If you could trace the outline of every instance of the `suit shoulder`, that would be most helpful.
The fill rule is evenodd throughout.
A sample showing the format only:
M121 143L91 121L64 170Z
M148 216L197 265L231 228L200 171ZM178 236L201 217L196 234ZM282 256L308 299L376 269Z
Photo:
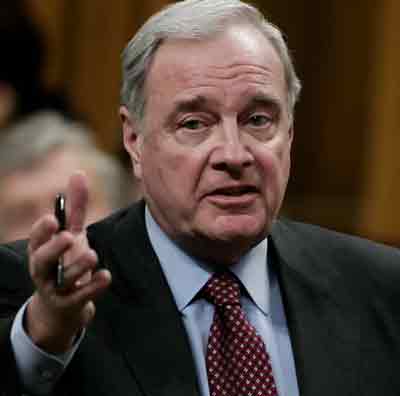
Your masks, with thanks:
M356 236L338 232L320 226L283 219L279 221L275 224L273 234L277 235L278 239L284 235L290 243L302 246L304 251L308 251L315 256L325 258L330 262L334 262L337 267L342 267L345 272L347 267L359 270L361 275L363 273L368 275L377 276L381 272L394 275L398 279L400 279L400 249L367 239Z
M8 276L4 277L0 277L2 279L6 279L10 284L15 276L21 275L23 272L27 271L27 240L18 241L2 245L0 245L0 263L2 270ZM0 284L2 283L0 279Z
M4 245L0 245L0 262L2 274L0 277L0 317L8 317L14 314L21 305L33 292L33 284L28 271L28 263L26 251L27 245L27 241L20 241Z
M93 234L109 233L113 228L117 227L121 222L125 222L127 219L132 220L137 220L137 218L141 218L144 211L144 207L145 205L143 201L139 201L127 207L122 208L112 213L108 216L88 226L88 230L89 240Z
M20 240L12 242L0 245L0 256L1 258L5 257L9 257L11 259L19 260L25 258L27 250L28 241L26 240Z
M400 249L364 238L354 235L347 234L339 232L326 228L317 225L294 221L287 219L281 219L274 225L278 232L287 232L291 234L293 238L297 238L303 240L307 243L316 243L325 249L333 248L348 249L363 252L367 250L369 253L373 252L393 255L396 259L400 253Z

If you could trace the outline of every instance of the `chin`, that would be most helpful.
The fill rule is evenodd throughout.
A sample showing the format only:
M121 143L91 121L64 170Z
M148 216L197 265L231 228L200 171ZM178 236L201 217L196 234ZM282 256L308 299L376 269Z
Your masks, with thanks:
M186 233L185 237L178 238L179 243L195 256L200 258L206 261L218 263L225 265L231 265L238 261L244 254L266 237L268 229L265 226L264 222L247 219L246 221L237 221L237 219L222 218L214 218L213 221L206 222L205 224L198 223L197 227L193 227L191 233Z
M220 241L225 244L228 243L252 245L264 238L268 231L267 223L263 220L263 216L258 217L243 215L241 216L225 216L216 218L212 224L209 236L216 241Z

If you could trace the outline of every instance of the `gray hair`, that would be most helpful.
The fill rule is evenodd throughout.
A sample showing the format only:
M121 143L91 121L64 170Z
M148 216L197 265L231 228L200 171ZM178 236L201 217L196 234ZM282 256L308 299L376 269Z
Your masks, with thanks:
M290 117L293 118L294 108L301 90L301 83L296 74L288 48L280 30L264 18L260 11L254 7L239 0L185 0L170 5L151 17L141 28L131 40L125 48L122 55L122 73L121 104L126 105L133 116L138 120L142 120L144 115L145 101L144 85L151 62L157 49L164 40L171 39L192 39L199 40L211 37L225 30L227 26L237 23L245 23L253 25L262 32L277 52L283 64L288 93L287 101Z
M125 205L129 202L128 191L132 190L133 181L116 158L97 147L95 142L91 135L91 131L80 123L71 121L54 112L46 111L27 117L11 127L1 131L0 146L0 177L22 169L30 168L54 152L60 150L71 150L78 156L86 170L91 170L98 179L107 200L113 210Z

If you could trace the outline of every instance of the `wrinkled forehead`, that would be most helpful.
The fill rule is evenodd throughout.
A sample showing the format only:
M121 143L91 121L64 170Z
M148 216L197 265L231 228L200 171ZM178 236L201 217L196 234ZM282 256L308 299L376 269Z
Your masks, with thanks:
M234 26L226 31L205 40L190 40L176 39L165 41L159 48L153 59L145 86L145 94L148 103L155 100L159 103L159 99L172 101L175 97L185 92L203 89L221 89L227 94L234 95L252 87L257 89L258 93L264 87L266 91L274 94L282 103L286 101L287 89L283 66L279 56L274 48L260 31L250 26ZM239 92L236 88L240 88Z
M277 52L273 46L263 33L257 28L251 25L245 24L228 26L225 31L202 39L185 39L173 38L162 41L155 52L151 63L148 70L147 79L154 78L154 70L161 74L167 76L176 73L176 69L193 71L194 73L199 70L198 66L207 64L222 68L240 64L253 64L262 67L272 67L278 71L279 75L283 77L284 71L282 62Z

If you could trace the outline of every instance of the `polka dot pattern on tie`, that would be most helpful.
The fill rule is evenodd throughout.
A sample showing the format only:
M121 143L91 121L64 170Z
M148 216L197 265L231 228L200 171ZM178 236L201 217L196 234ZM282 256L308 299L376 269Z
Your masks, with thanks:
M246 318L240 303L240 287L238 282L232 274L226 272L221 274L214 274L204 287L202 291L203 297L215 305L214 319L211 328L207 347L206 362L210 391L210 396L276 396L277 392L269 357L262 340L254 328Z

